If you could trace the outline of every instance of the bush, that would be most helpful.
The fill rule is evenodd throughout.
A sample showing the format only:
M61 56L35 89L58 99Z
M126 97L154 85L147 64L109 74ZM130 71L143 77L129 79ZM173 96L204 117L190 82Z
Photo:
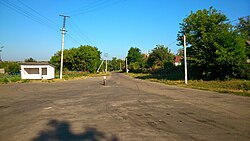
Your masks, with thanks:
M170 72L172 72L175 68L174 64L171 62L168 61L164 62L164 71L165 69L167 73Z
M13 75L5 74L1 74L0 77L0 82L4 84L6 84L10 82L16 82L21 80L20 75Z
M31 81L30 80L24 79L23 78L21 82L23 83L27 83Z
M5 78L0 79L0 81L3 85L4 84L10 83L9 82L8 78L4 77Z
M250 89L250 81L245 81L242 86L242 89L246 91L249 91Z
M12 82L17 82L21 80L21 79L20 75L14 75L12 76L8 79Z
M4 68L6 73L11 74L19 74L20 72L20 64L16 62L0 62L0 68Z

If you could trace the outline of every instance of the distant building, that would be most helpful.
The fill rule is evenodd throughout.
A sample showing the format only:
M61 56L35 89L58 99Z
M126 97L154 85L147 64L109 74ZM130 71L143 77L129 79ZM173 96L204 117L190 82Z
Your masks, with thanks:
M183 57L184 56L175 56L174 59L174 65L177 66L181 65Z
M5 69L4 68L0 68L0 74L5 74Z
M53 65L49 64L49 62L25 62L27 63L22 63L21 66L21 79L51 79L55 78L55 70Z

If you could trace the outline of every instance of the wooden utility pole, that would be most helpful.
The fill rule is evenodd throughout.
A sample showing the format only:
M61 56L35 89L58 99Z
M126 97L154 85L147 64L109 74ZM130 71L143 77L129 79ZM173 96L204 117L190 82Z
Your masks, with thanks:
M189 83L187 81L188 78L187 75L187 62L186 49L186 38L185 34L183 38L184 42L184 60L185 74L185 84Z

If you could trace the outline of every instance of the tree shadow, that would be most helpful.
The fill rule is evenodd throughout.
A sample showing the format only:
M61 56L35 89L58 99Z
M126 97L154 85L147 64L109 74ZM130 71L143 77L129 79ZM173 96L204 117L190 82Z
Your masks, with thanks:
M135 77L137 78L140 79L149 79L166 80L171 80L176 81L183 80L184 82L184 77L185 75L184 70L184 66L176 66L168 70L164 69L157 69L150 73L145 73L149 75L145 75ZM197 68L193 68L189 66L188 69L188 79L191 80L197 80L201 79L200 74L199 76Z
M184 80L184 74L180 72L181 73L177 72L172 72L168 73L156 73L140 76L134 77L136 78L146 80L146 79L150 79L165 80Z
M40 131L39 135L32 140L33 141L119 141L118 137L114 136L114 135L110 137L103 132L99 131L95 128L90 127L86 127L84 132L76 134L71 131L71 127L70 123L66 121L62 121L56 120L52 119L54 120L50 120L47 125L49 128L50 129Z

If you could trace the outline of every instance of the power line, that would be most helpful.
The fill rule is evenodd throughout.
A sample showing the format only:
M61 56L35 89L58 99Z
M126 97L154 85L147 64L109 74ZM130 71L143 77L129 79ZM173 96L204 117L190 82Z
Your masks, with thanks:
M78 10L71 11L75 13L76 13L80 11L87 10L85 9L90 9L103 3L106 1L109 1L107 0L102 1L104 0L97 0L85 6L83 6L79 8L78 9Z
M0 1L1 4L20 14L31 20L43 25L49 28L57 31L57 29L56 28L52 26L48 23L42 19L38 17L30 12L19 6L7 0L3 1Z
M53 21L44 16L32 8L26 4L19 0L17 0L17 1L29 9L34 12L41 17L45 19L51 23L52 23L58 27L59 25Z
M109 0L104 0L106 1L103 1L100 3L89 7L85 9L81 8L83 10L78 10L78 11L71 14L73 16L77 16L88 13L100 10L111 6L119 3L123 1L125 0L123 0L113 1L113 2Z
M65 37L68 37L73 41L76 43L78 43L80 45L82 44L72 36L72 34L67 33L68 36Z
M166 46L168 47L177 42L179 41L175 41L171 43Z
M225 23L230 23L240 20L238 19L242 19L250 17L250 15L242 17L240 17L237 19L232 20Z
M82 33L79 27L78 27L76 23L72 20L70 22L71 27L78 36L83 40L84 40L84 42L88 43L90 45L94 45L89 39L86 35L83 34L83 31Z
M76 9L73 13L70 14L74 16L79 15L83 13L85 12L83 11L87 11L93 9L102 5L106 3L107 2L109 1L107 0L98 0L94 2L89 4L89 5L84 6L80 7L77 11Z
M6 0L7 1L0 1L1 4L2 2L2 6L3 5L18 13L36 22L40 22L38 21L37 20L32 18L33 17L29 17L31 16L27 14L28 13L22 10L17 7L15 7L17 6L12 4L14 3L10 3L10 2Z
M25 7L22 7L18 5L14 4L14 3L7 0L3 1L0 1L0 5L1 4L14 11L20 14L33 21L38 23L51 29L57 32L60 31L55 27L59 27L59 25L53 21L46 17L41 14L32 8L30 7L26 4L19 0L17 0L20 4L24 6ZM81 44L78 40L70 35L68 35L71 40L79 44Z

